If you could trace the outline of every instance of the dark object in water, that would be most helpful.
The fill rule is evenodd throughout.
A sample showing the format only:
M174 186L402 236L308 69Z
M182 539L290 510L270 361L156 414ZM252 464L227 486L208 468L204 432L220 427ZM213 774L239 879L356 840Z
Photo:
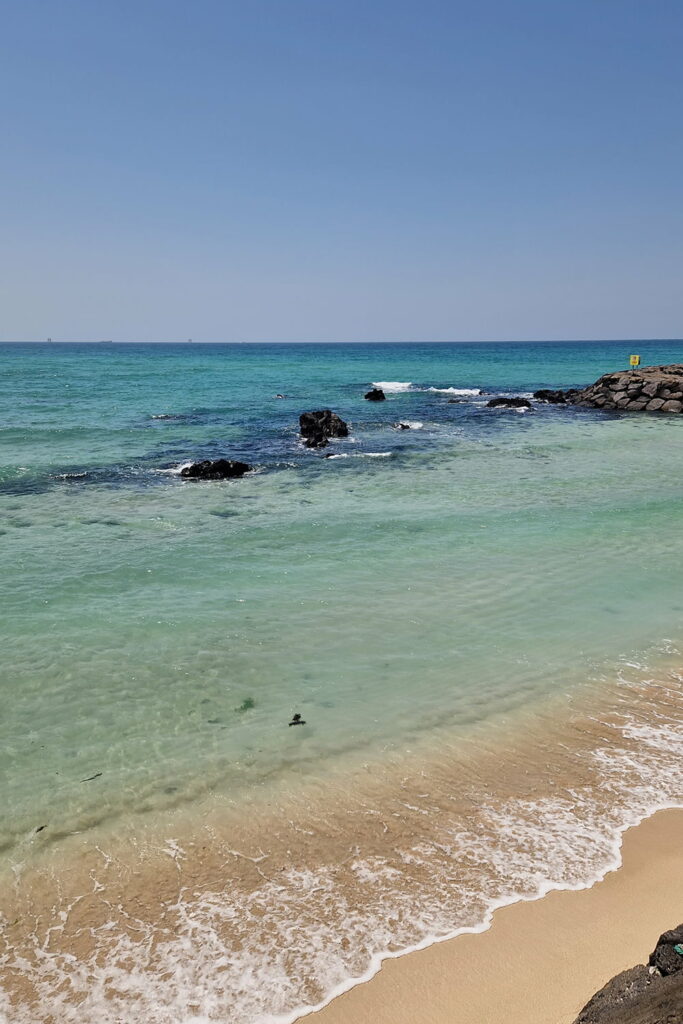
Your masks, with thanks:
M561 390L545 389L541 389L533 392L533 397L538 400L554 404L566 404L568 392Z
M288 723L290 727L294 725L305 725L306 723L302 718L301 714L297 713L293 715L292 720Z
M306 446L311 448L322 447L326 445L329 438L347 437L349 432L347 424L335 413L328 409L301 413L299 418L300 432Z
M407 430L411 429L411 428L410 424L403 422L397 422L399 423L394 424L395 429L402 430Z
M81 780L82 783L94 780L102 776L102 772L98 772L93 775L83 780Z
M184 467L180 473L181 477L191 479L220 480L240 477L251 470L251 466L243 462L224 459L220 459L213 461L207 460Z
M36 833L39 833L44 830L47 826L46 825L42 825L38 827L35 830Z
M448 399L447 404L462 404L463 399L458 399L450 398L452 399Z
M487 408L531 408L531 404L527 399L519 397L498 397L491 400L487 403Z
M279 393L274 396L275 399L284 399L286 396L282 394Z
M255 700L251 697L246 697L238 707L234 709L237 713L243 713L254 708L255 706Z
M365 399L371 401L384 401L386 398L385 394L383 390L379 388L374 388L367 392L364 396Z

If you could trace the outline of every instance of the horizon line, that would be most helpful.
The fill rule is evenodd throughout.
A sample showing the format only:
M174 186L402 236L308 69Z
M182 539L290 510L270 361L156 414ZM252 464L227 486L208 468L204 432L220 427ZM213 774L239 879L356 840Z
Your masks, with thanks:
M302 341L263 340L255 341L194 341L194 339L165 341L149 341L74 339L22 339L0 340L0 345L44 345L48 344L67 345L187 345L277 345L411 345L419 344L438 345L518 344L564 344L568 343L583 344L627 343L683 343L683 338L671 337L601 337L597 338L521 338L451 339L445 340L415 339L409 340L369 339L357 341L324 340Z

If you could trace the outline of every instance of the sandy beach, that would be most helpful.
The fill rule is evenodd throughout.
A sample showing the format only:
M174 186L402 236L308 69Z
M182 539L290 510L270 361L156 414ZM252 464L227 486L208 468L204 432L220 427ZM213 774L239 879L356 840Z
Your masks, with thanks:
M503 1019L509 1024L570 1024L587 1000L615 974L640 962L645 962L660 933L683 921L683 810L663 810L624 834L622 867L588 890L554 892L535 902L521 903L496 911L491 928L484 933L464 935L385 963L372 980L345 993L322 1010L305 1018L313 1024L497 1024Z

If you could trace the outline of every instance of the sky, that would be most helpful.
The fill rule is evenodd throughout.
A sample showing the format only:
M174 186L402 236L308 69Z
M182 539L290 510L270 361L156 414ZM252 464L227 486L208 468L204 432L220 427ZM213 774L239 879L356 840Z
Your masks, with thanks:
M0 340L271 341L549 340L583 338L678 338L683 337L683 2L677 0L125 0L0 0Z

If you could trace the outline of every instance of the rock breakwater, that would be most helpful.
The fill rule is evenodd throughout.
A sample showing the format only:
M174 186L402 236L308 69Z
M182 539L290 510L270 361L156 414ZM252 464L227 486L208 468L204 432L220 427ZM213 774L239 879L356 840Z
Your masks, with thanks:
M534 397L542 401L611 410L640 411L679 414L683 412L683 364L670 364L615 372L603 375L594 383L580 390L560 391L543 390L535 393Z

